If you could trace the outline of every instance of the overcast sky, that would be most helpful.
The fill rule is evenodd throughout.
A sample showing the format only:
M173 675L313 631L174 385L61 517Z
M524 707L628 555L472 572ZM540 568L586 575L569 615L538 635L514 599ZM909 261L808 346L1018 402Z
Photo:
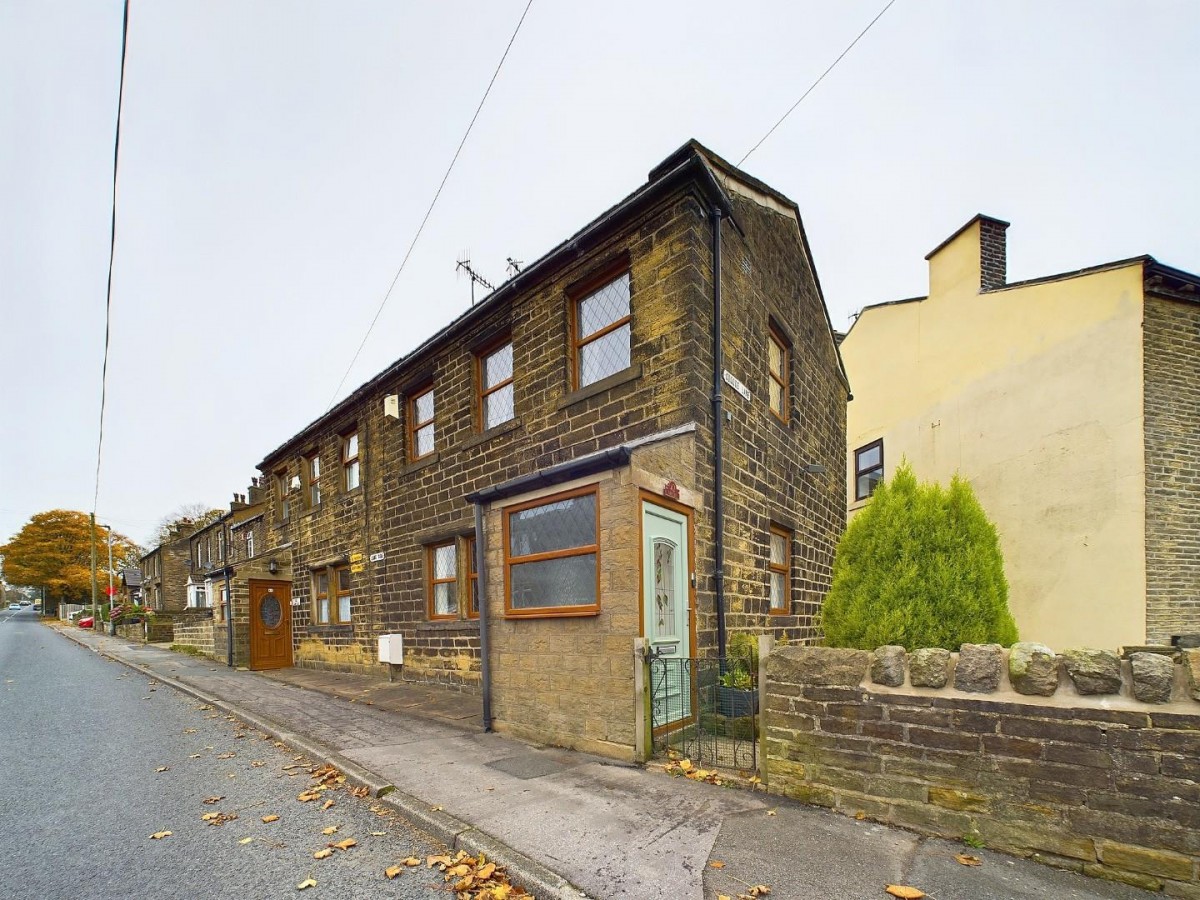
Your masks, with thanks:
M525 0L478 2L132 0L122 136L107 414L99 518L142 542L162 515L188 501L222 505L245 488L260 458L326 409L413 235L524 7ZM926 293L926 253L978 211L1009 220L1009 278L1016 281L1147 252L1185 271L1200 271L1200 55L1200 2L935 2L900 0L743 167L799 203L835 327L866 304ZM680 3L610 0L601 6L535 1L431 220L341 395L374 375L469 306L471 289L454 264L466 252L485 277L503 280L506 256L532 261L642 183L653 166L692 136L736 162L880 10L885 2ZM45 508L91 509L95 468L121 14L120 0L0 0L0 542Z

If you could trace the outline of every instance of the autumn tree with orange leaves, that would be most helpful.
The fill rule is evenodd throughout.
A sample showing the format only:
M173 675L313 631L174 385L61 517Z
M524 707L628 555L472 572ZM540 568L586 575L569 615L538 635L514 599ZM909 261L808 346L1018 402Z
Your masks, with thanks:
M92 529L89 514L68 510L53 510L34 515L8 543L1 546L5 579L12 584L45 587L46 613L55 611L59 602L88 603L91 598ZM122 568L137 566L143 550L129 538L113 531L113 578L115 582ZM108 581L108 530L97 524L95 531L95 552L98 582L103 590Z

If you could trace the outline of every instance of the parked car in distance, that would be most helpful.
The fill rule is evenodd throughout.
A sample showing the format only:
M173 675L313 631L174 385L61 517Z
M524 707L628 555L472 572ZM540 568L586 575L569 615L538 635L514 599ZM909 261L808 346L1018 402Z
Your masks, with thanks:
M94 628L94 618L91 616L80 617L78 621L78 627L85 628Z
M22 607L19 603L14 602L9 604L9 610L20 611Z
M26 599L20 601L19 604L22 607L29 607L33 605L31 600Z

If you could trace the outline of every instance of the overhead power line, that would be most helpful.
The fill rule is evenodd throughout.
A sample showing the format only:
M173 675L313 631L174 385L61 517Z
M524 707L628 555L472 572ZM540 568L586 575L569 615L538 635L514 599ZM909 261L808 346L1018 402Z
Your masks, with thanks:
M113 276L117 206L117 188L121 116L123 104L129 12L129 0L124 0L123 9L118 100L114 138L112 192L110 231L110 255L108 267L105 312L105 323L99 422L94 495L92 517L94 522L99 495L106 401L107 374L110 340Z
M334 392L327 407L326 412L332 407L359 357L399 279L449 178L467 140L522 26L533 0L528 0L519 20L491 77L480 101L473 115L414 236L357 349L347 369Z
M895 2L895 0L890 0L880 11L841 53L804 92L800 97L749 151L738 161L737 166L741 166L750 155L758 149L840 62Z

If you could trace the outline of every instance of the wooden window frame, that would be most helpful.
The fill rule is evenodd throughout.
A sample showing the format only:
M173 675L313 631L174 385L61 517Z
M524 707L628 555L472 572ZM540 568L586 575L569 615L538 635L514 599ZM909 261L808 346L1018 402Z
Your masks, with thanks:
M312 585L312 595L311 614L313 624L322 627L351 624L353 620L353 609L349 617L342 619L340 613L340 598L352 596L352 587L342 591L339 585L339 572L349 570L349 566L342 563L317 568L311 571ZM319 613L319 601L323 597L329 601L329 616L327 621L321 621ZM319 578L324 574L327 578L328 587L326 594L321 594L318 589Z
M600 501L598 484L593 484L543 497L508 507L503 510L503 554L505 618L540 618L594 616L601 612L600 574L601 570L600 529ZM588 606L552 606L514 609L511 600L511 572L514 565L589 554L594 554L596 558L596 603ZM566 549L514 557L510 555L510 521L513 514L535 507L549 505L589 494L595 496L595 543Z
M322 501L320 486L321 466L319 450L315 450L310 454L303 456L304 480L304 500L307 509L314 509L320 506ZM313 470L315 465L316 470L315 479Z
M767 354L769 379L780 386L781 392L781 410L775 410L768 401L768 406L774 416L784 423L788 423L790 415L791 344L777 325L772 320L768 325L768 340L779 348L781 353L782 372L777 373L772 370L770 364L770 353Z
M281 524L289 522L291 517L288 481L288 474L286 468L278 470L273 473L275 489L277 498L277 510Z
M514 384L515 380L515 354L513 360L512 373L508 379L492 386L486 385L486 362L489 357L507 346L511 347L512 343L511 335L506 335L487 345L475 353L474 360L476 387L476 427L479 432L488 430L486 415L486 400L488 396ZM514 388L514 404L513 413L508 420L491 427L498 427L515 419L515 386Z
M342 482L343 492L349 492L360 488L362 475L361 466L361 442L358 428L341 435L341 456L343 477ZM349 478L352 467L356 474L357 482L352 488L349 484ZM353 439L354 445L354 456L348 456L348 446Z
M632 329L633 281L628 259L622 259L567 289L570 300L570 344L571 390L577 390L603 380L602 378L585 385L581 383L581 352L584 347L627 324L630 324L630 353L632 365ZM622 277L629 278L630 313L623 317L586 336L580 336L580 307L583 302ZM609 373L608 378L618 373Z
M859 482L862 475L878 470L880 475L880 482L882 482L885 471L884 439L879 438L854 450L854 492L856 501L868 499L873 493L873 488L864 494L859 494ZM861 455L874 448L879 447L879 464L865 468L860 468L859 460Z
M461 600L458 582L458 574L459 566L457 542L453 539L426 546L427 616L430 621L445 621L458 619L461 606ZM455 584L455 610L451 613L437 613L435 600L436 586L442 584ZM449 578L436 578L436 551L448 547L455 548L455 564L453 573Z
M434 408L430 419L418 421L417 416L417 402L426 395L434 391L433 383L427 383L410 394L407 406L409 463L432 456L436 451L436 419L437 397L434 393ZM434 437L432 449L428 453L418 454L417 434L420 430L431 425L434 429L433 433Z
M466 618L471 619L479 619L479 612L477 600L478 596L478 572L476 566L476 558L477 544L474 536L468 536L464 542L467 552L467 560L466 571L467 575L466 610Z
M776 574L782 574L784 585L784 606L778 607L771 605L770 592L770 583L768 583L768 592L769 614L774 615L783 615L790 614L792 610L791 568L793 532L789 529L773 524L769 527L769 542L776 536L783 538L784 542L784 560L782 564L776 563L771 560L770 544L768 544L768 551L767 555L769 578Z

